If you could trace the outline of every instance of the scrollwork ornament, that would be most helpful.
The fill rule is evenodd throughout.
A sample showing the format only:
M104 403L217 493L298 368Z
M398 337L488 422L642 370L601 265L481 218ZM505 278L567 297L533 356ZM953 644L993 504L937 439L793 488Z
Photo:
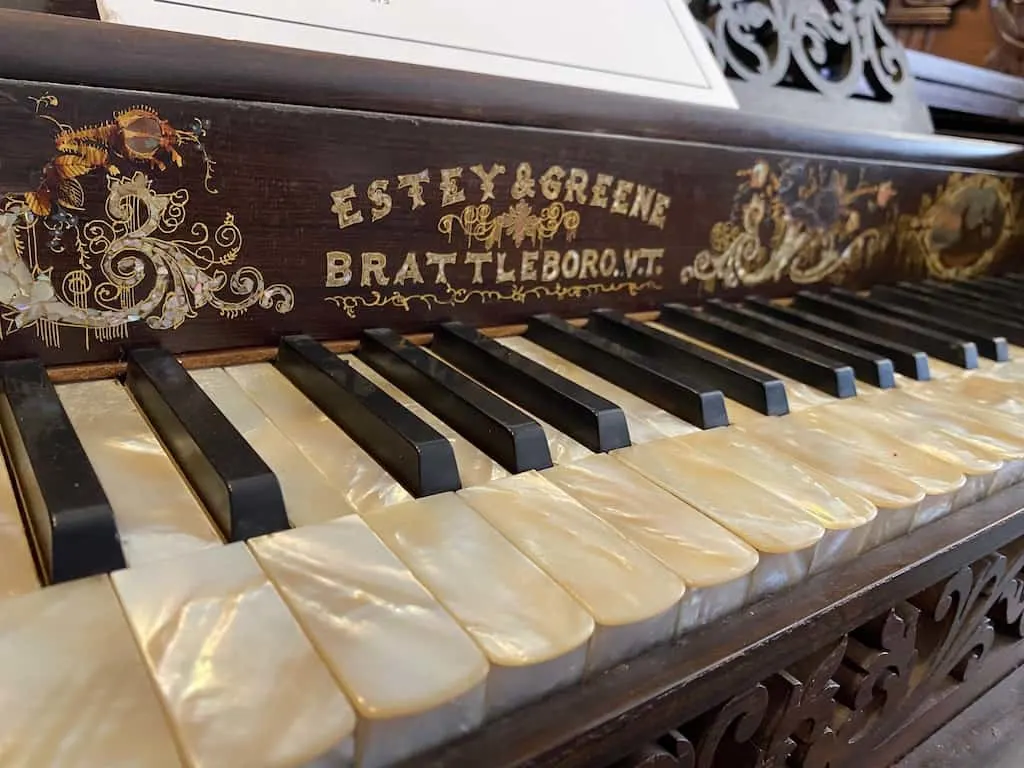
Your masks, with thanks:
M764 719L769 702L768 689L762 684L757 684L748 690L733 697L683 730L688 734L692 727L701 736L695 741L696 768L711 768L716 765L758 765L762 758L762 751L753 739Z
M184 223L187 195L157 193L146 175L139 171L130 177L108 177L107 219L86 222L77 239L83 249L79 261L89 268L70 272L59 287L52 283L52 269L39 267L40 255L19 223L33 217L17 200L10 200L0 218L0 302L8 311L4 314L9 332L46 322L57 326L81 328L102 336L138 320L159 331L177 328L207 305L232 318L256 306L284 313L294 308L294 292L285 285L267 285L260 270L246 265L230 274L219 267L230 265L238 254L242 236L229 213L215 232L212 246L205 225L192 226L192 239L167 239ZM93 286L88 271L95 258L103 281ZM134 295L146 283L150 289L139 299Z
M884 25L885 4L877 0L693 0L689 6L705 29L705 36L721 68L732 77L770 87L787 86L813 90L831 99L845 99L855 95L868 96L879 101L889 101L905 87L907 70L905 54L894 37ZM866 83L871 92L862 93Z
M847 647L847 637L843 636L836 642L765 681L769 696L768 714L760 726L758 738L762 745L765 766L786 766L792 761L802 765L811 748L820 741L831 739L834 714L836 707L835 696L840 686L832 679L844 659Z

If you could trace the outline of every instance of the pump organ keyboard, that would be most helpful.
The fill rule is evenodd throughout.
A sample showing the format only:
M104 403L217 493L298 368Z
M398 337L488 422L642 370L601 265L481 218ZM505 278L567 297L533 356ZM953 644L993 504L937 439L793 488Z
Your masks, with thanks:
M846 135L824 133L801 155L768 128L755 154L734 116L702 111L680 130L657 121L659 105L643 104L666 143L424 120L188 98L105 89L8 82L0 223L0 286L6 321L0 380L0 765L298 765L481 764L459 746L519 717L543 719L547 699L586 693L615 671L709 634L757 606L780 605L820 575L855 571L877 553L964 519L1024 476L1024 305L1017 147L949 139L896 140L875 159ZM74 35L82 50L113 38L97 25L0 12L13 70L33 34ZM195 40L139 31L142 57ZM95 85L98 77L135 77L112 64L74 79ZM167 87L175 62L150 75L155 92ZM630 750L617 742L591 764L614 761ZM691 145L719 125L723 146ZM481 158L519 154L523 162L487 165ZM227 63L241 48L207 43ZM531 747L497 766L545 756ZM417 218L423 206L439 206L438 221ZM611 174L569 165L605 161ZM208 219L190 231L188 205ZM448 162L442 173L406 169ZM366 198L341 182L357 176Z

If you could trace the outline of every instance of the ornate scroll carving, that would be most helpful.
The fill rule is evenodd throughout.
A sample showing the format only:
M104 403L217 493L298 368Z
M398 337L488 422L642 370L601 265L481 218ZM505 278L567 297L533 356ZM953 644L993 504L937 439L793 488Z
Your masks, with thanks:
M831 99L845 99L854 95L865 96L878 101L888 101L904 88L908 79L908 68L903 50L883 22L884 4L877 0L692 0L690 6L696 18L703 23L706 37L721 67L730 76L768 87L785 86L815 91Z
M5 322L0 336L34 327L47 345L60 346L60 329L73 327L102 340L124 337L130 323L143 321L154 330L176 329L208 305L227 317L239 316L255 305L285 314L294 307L294 292L286 285L267 285L261 270L249 265L228 271L241 253L242 235L230 211L213 231L203 221L187 225L188 190L160 193L143 170L126 173L127 164L145 164L160 171L185 164L178 149L189 143L198 147L205 162L204 188L212 195L212 162L201 141L206 128L199 122L192 131L177 130L150 108L136 107L117 114L109 123L77 129L40 114L59 129L54 141L56 153L43 170L37 189L0 198L0 311ZM87 195L81 180L105 172L107 193L103 216L80 223ZM59 106L55 96L36 98L37 110Z
M635 753L630 768L643 766L757 768L796 766L803 768L853 768L874 764L872 755L892 737L986 666L995 648L1018 648L1006 672L1024 658L1024 539L965 567L907 601L898 602L873 620L735 696L713 710L665 736L647 752Z

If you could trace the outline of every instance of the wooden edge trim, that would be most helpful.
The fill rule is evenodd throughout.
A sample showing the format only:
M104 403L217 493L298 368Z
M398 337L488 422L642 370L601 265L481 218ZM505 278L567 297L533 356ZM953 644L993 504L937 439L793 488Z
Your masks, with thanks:
M1012 172L1020 169L1023 150L1019 145L918 134L824 128L779 118L756 117L741 112L606 92L440 69L125 26L95 20L0 9L0 72L7 79L283 104L346 109L671 140L888 162L935 164ZM59 56L40 53L59 50Z

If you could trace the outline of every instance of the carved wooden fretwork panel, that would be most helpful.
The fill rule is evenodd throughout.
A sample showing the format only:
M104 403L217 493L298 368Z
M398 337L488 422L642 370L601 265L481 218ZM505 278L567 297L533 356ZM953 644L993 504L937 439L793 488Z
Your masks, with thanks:
M909 74L904 52L884 22L885 8L881 0L692 0L691 9L704 28L705 34L721 67L733 78L768 87L784 86L814 91L831 100L845 99L856 95L878 101L890 101L907 85Z
M886 764L901 753L892 746L902 731L979 678L996 679L1016 666L1024 654L1024 539L1015 541L905 601L898 602L876 618L796 663L743 690L696 720L685 723L616 764L616 768L772 768L791 765L801 768L845 768Z

